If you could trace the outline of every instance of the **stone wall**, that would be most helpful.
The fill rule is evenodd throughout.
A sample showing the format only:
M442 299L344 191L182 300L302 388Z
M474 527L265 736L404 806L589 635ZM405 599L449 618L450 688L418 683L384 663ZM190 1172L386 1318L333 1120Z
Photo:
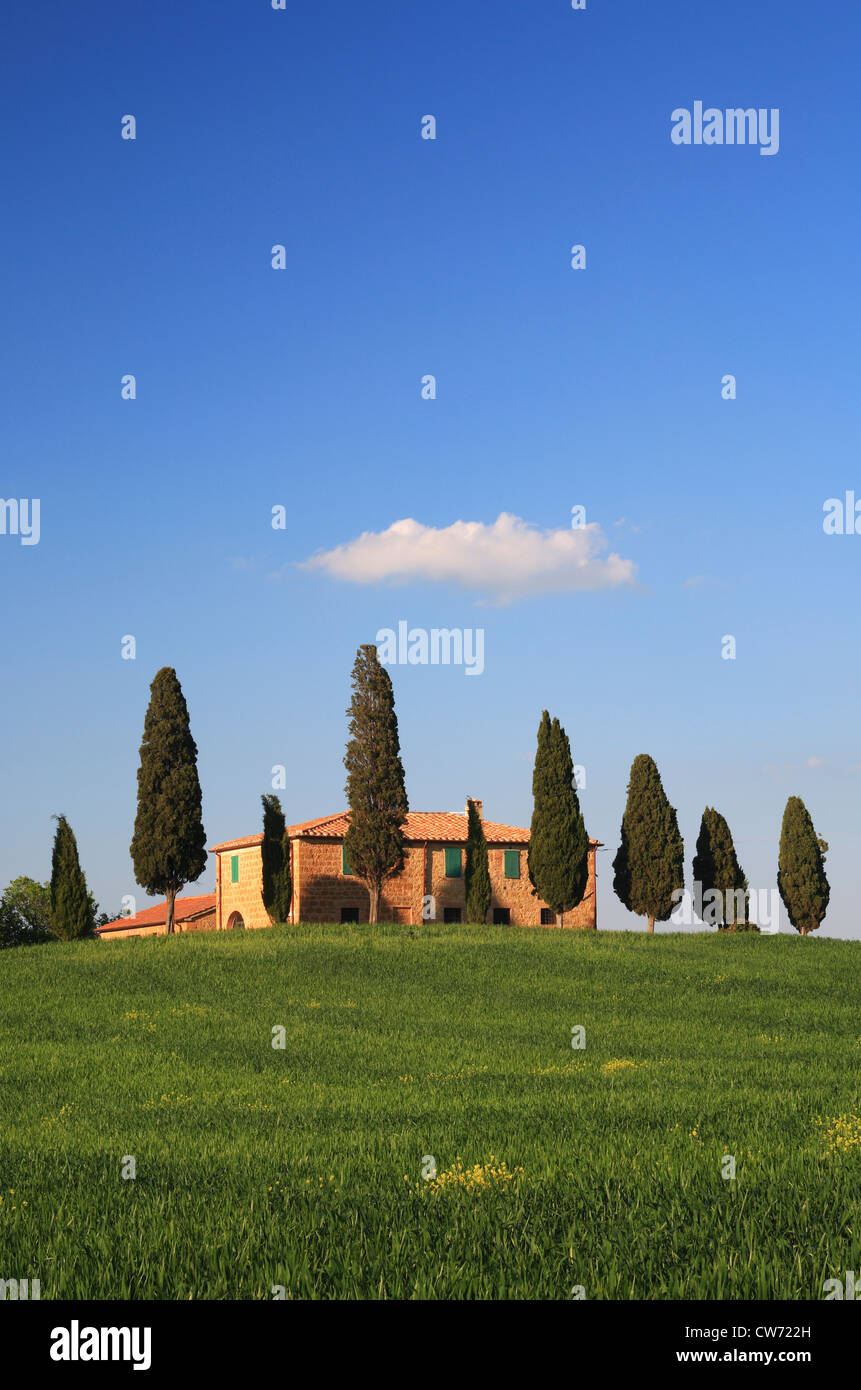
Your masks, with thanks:
M293 920L340 923L342 909L358 909L359 921L368 921L369 895L363 884L356 877L342 875L342 847L340 842L309 840L294 841L294 865L299 864L294 878ZM403 870L382 885L379 920L420 922L422 917L422 899L424 891L423 856L422 846L408 846L405 851Z
M212 931L216 929L216 910L214 906L211 911L197 916L192 920L180 923L178 920L175 924L176 932L182 932Z
M423 919L423 905L429 897L430 920L444 921L446 909L461 910L461 920L466 920L464 879L465 847L431 842L406 847L404 869L383 884L379 913L381 921L408 921L419 925ZM294 843L294 892L292 921L341 922L342 909L357 909L360 921L368 921L369 900L367 891L358 879L341 874L342 851L340 842L305 840ZM511 926L541 926L541 912L546 906L534 893L528 875L525 844L488 845L492 895L488 923L494 921L494 909L508 912ZM583 902L563 919L565 928L588 929L596 928L595 849L589 851L589 881ZM459 848L461 864L461 877L447 877L445 870L445 848ZM519 878L505 878L505 849L518 853Z
M258 844L242 848L223 851L217 855L216 887L217 901L217 928L223 930L232 929L234 913L240 914L247 929L269 927L272 923L262 901L262 859L261 848ZM231 861L235 855L238 859L238 883L231 882Z

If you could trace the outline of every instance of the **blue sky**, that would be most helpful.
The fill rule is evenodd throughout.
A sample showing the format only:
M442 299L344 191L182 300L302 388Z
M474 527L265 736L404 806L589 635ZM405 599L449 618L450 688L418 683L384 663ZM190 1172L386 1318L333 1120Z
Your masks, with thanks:
M302 820L343 807L345 716L354 650L387 626L484 628L485 673L472 679L458 666L392 668L411 807L461 810L467 795L482 797L487 818L528 825L535 735L543 707L562 719L588 780L581 799L590 832L608 845L599 865L599 926L639 928L612 895L611 870L632 757L654 755L686 840L687 874L704 805L723 811L752 886L774 886L781 814L788 794L801 794L830 849L831 906L821 934L860 935L857 582L861 537L823 533L823 502L859 490L857 72L861 17L852 5L639 3L491 2L351 3L157 3L17 6L6 18L3 129L5 329L2 345L2 497L41 499L39 545L0 534L4 649L0 886L19 873L48 877L54 811L69 816L95 897L110 911L135 888L130 859L139 742L153 673L175 665L192 711L209 842L254 832L273 764L287 766L287 819ZM567 530L576 503L636 575L635 582L498 600L477 582L354 583L299 564L408 517L436 531L514 514L540 537ZM704 105L780 109L780 149L672 144L672 110ZM271 269L271 246L287 246L287 270ZM571 245L586 246L586 270L571 270ZM137 399L120 399L123 374L135 374ZM437 140L420 139L424 115L437 117ZM723 375L737 377L737 400L721 399ZM120 139L123 115L136 116L136 140ZM420 397L425 374L437 377L436 400ZM136 637L136 660L121 659L124 635ZM725 634L736 637L736 660L720 657ZM270 526L275 505L286 507L285 529Z

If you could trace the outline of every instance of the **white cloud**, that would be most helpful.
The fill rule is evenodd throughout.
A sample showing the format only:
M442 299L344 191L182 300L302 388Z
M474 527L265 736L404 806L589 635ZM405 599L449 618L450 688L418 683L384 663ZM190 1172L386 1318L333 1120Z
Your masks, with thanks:
M635 565L614 553L599 559L607 544L600 527L594 523L581 527L542 531L517 517L503 512L494 523L457 521L444 528L429 527L411 519L396 520L385 532L365 532L356 539L310 557L301 567L322 570L335 578L359 584L425 582L454 584L500 602L546 593L610 589L634 582Z
M805 765L809 768L819 767L824 766L825 759L815 756L810 756L807 760Z

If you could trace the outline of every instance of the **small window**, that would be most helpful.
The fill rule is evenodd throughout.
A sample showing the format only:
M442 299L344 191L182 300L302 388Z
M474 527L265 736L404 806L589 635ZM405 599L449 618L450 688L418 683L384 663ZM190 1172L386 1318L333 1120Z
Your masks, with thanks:
M462 919L461 908L444 908L444 923L449 924L456 924L461 922Z
M458 848L447 848L444 850L445 860L445 876L449 878L457 878L461 877L461 850Z
M504 877L507 879L519 879L520 875L520 852L516 850L506 850L504 853Z
M353 876L353 871L349 864L345 844L342 847L342 874L345 876Z
M495 908L493 911L493 925L510 925L510 910L507 908Z
M342 907L340 911L340 919L341 923L349 923L353 922L358 923L359 919L359 910L355 907Z
M231 883L239 883L239 856L234 854L231 858Z
M545 908L541 908L540 921L541 925L548 926L554 925L556 920L555 915L551 909Z

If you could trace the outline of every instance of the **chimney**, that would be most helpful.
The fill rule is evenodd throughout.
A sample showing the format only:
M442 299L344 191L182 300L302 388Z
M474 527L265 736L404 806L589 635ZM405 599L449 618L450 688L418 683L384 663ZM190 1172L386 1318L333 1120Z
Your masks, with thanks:
M478 812L480 819L483 819L483 804L482 800L472 798L468 798L466 804L466 811L467 817L469 810L469 800L472 800Z

